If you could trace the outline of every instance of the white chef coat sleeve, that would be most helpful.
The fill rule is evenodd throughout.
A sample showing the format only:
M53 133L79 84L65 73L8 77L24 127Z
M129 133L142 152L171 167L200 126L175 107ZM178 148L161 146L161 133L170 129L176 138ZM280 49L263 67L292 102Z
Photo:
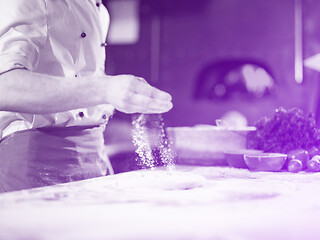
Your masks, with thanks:
M36 68L39 60L39 52L42 46L44 45L47 38L47 23L46 4L45 0L1 0L0 3L0 74L16 68L23 68L32 71Z

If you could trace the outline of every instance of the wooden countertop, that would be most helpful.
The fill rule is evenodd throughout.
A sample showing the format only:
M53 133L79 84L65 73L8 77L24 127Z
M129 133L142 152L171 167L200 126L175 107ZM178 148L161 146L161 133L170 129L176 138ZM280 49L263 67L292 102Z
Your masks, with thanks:
M120 179L128 179L131 173L125 173L77 182L15 192L0 194L0 239L7 240L15 239L50 240L64 239L72 240L91 239L89 240L102 239L120 240L127 239L164 239L199 240L203 239L234 240L272 240L317 239L320 235L320 173L304 173L294 174L286 172L251 172L247 170L224 167L195 167L177 166L175 171L197 174L205 177L205 181L202 187L187 190L175 190L135 188L131 189L118 184Z

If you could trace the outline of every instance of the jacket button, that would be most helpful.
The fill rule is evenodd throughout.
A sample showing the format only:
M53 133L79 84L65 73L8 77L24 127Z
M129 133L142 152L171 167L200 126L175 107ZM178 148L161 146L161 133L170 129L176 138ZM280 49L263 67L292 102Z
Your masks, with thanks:
M96 4L97 7L100 7L100 3L98 1Z
M85 38L87 36L85 32L82 32L81 35L82 38Z
M82 119L84 117L84 113L83 112L79 112L79 115Z

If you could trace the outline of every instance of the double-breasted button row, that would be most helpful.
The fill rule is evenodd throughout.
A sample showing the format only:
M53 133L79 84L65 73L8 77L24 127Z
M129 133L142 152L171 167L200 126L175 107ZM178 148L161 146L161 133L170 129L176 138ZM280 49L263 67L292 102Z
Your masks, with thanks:
M78 114L80 118L83 118L85 116L84 113L85 112L79 112ZM107 120L107 116L105 115L106 114L102 115L102 119L104 120Z

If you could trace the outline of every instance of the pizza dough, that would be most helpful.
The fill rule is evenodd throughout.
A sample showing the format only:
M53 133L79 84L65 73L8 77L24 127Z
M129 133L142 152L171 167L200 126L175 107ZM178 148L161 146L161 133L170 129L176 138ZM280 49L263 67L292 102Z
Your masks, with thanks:
M114 181L114 186L116 187L130 189L144 189L167 190L183 190L197 188L203 186L206 180L203 176L186 172L173 171L159 170L142 170L138 171L130 172L118 174Z

